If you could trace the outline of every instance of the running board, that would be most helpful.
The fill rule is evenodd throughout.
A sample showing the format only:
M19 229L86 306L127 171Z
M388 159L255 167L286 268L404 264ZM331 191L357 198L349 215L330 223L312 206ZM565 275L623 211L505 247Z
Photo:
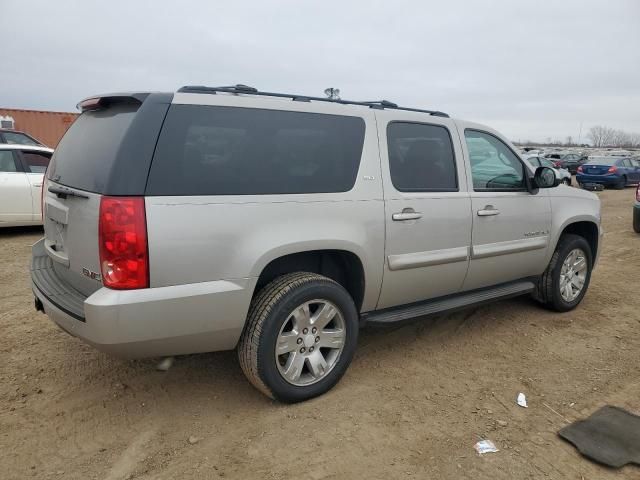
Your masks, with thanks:
M388 324L406 320L413 318L453 311L465 308L525 294L533 292L535 288L533 281L522 280L497 286L448 296L437 299L376 311L368 312L362 315L362 321L366 324Z

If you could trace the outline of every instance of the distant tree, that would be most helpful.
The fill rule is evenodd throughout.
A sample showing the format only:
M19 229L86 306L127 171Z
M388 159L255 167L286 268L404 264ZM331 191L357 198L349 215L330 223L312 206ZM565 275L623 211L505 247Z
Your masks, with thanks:
M567 135L565 144L568 146L573 146L573 140L572 136L568 136Z
M587 136L590 140L594 147L603 147L610 146L612 143L614 138L615 130L609 127L597 125L590 128Z

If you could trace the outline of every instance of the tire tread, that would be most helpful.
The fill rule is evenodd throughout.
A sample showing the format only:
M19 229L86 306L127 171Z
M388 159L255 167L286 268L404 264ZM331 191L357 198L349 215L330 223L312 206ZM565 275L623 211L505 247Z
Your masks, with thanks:
M261 367L258 354L259 344L265 322L275 305L280 301L292 290L311 282L325 282L339 285L334 281L317 273L301 272L294 272L278 277L263 287L253 299L250 306L246 324L237 347L237 351L240 365L247 379L260 391L272 399L276 399L275 395L262 379L260 375Z

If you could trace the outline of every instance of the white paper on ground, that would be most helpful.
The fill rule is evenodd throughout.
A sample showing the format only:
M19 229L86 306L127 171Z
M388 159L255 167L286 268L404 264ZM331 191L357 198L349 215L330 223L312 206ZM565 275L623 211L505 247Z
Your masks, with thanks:
M481 440L474 445L475 450L481 455L487 453L494 453L499 451L491 440Z
M517 397L517 404L522 407L527 408L528 408L526 397L524 393L519 393Z

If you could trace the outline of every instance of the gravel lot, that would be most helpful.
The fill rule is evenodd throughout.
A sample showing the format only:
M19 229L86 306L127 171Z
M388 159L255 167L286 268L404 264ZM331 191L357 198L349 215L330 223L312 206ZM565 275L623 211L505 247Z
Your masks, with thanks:
M341 383L326 396L294 406L275 404L252 388L244 378L232 352L180 357L166 374L155 370L156 360L128 362L103 355L57 329L45 316L35 312L27 274L31 244L41 236L39 229L0 230L0 442L2 478L124 479L245 478L441 478L506 479L537 478L599 479L640 478L640 467L628 466L617 472L589 463L555 434L568 421L582 418L604 404L615 404L640 414L640 294L640 238L631 229L632 189L599 192L603 201L604 247L588 293L578 310L558 315L543 310L526 297L390 329L365 329L354 362ZM501 451L479 457L472 448L479 437L493 440ZM517 392L527 393L529 409L514 405Z

